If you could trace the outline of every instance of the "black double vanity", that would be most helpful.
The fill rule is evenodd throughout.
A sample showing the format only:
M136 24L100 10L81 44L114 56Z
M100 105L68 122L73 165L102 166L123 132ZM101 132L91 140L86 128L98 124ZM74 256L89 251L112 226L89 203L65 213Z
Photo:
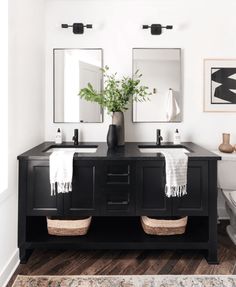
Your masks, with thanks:
M26 262L32 250L36 248L51 249L194 249L205 250L208 263L217 263L217 161L220 157L197 145L189 142L175 147L170 143L164 143L159 147L152 143L143 143L131 142L112 151L108 150L106 143L80 143L74 156L73 165L73 188L72 193L51 195L49 177L49 154L56 148L73 148L73 143L65 143L56 146L53 142L46 142L18 156L19 164L19 211L18 242L21 263ZM165 194L165 158L157 149L159 148L185 148L188 156L187 196L177 198L168 198ZM157 217L189 216L186 232L182 235L162 236L148 235L144 233L140 221L142 215ZM83 236L53 236L48 234L46 218L48 216L76 218L74 217L93 216L89 232Z

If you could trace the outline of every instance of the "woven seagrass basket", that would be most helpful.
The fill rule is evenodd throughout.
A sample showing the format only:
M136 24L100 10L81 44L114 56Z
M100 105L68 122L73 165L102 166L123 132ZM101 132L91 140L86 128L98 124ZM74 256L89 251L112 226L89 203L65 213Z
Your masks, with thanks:
M182 218L176 219L158 219L150 218L146 216L141 216L141 222L144 232L150 235L173 235L184 234L186 230L186 227L188 218L187 216Z
M65 219L51 218L47 217L47 226L48 232L50 235L63 236L79 236L84 235L87 233L90 226L92 217L85 218L81 219Z

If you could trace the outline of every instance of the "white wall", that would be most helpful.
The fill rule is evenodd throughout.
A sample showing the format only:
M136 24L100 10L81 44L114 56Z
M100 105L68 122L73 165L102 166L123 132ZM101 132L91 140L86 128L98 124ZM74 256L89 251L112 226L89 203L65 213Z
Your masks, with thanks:
M48 0L46 10L46 91L45 95L46 103L45 140L53 140L57 125L52 124L52 96L53 92L52 81L52 48L57 47L99 47L104 49L104 63L111 67L111 71L116 71L121 75L131 75L132 69L132 47L173 47L182 48L184 110L183 122L179 124L159 123L131 124L131 111L126 112L126 141L155 141L155 128L161 128L166 140L171 137L175 127L179 128L182 134L182 139L186 141L193 141L211 149L217 147L221 141L221 132L228 132L232 133L232 142L236 144L236 132L235 127L236 113L203 113L203 58L236 58L236 25L235 18L236 4L235 0L224 1L220 0L201 0L197 1L181 0L99 0ZM61 126L66 136L66 140L71 140L73 129L79 127L83 134L83 140L99 141L105 141L108 126L111 118L106 116L104 124L66 124ZM94 29L85 30L85 35L74 35L70 29L60 29L61 22L70 24L75 22L93 23ZM153 24L151 23L174 24L174 30L167 30L160 36L152 36L149 30L141 30L142 24Z
M44 138L44 0L39 0L35 1L29 0L9 0L9 120L9 152L8 156L9 166L9 171L8 188L4 193L0 195L0 255L0 286L4 286L4 282L13 270L18 261L17 238L17 221L18 175L18 170L17 155L42 142Z

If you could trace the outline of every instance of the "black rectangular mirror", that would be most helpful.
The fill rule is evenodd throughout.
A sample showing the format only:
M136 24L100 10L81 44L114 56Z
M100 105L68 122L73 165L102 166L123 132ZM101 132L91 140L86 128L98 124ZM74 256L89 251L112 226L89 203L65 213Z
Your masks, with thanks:
M86 87L88 83L91 83L96 90L99 91L103 88L103 76L102 72L103 64L103 53L102 49L79 49L75 48L71 49L61 48L53 50L54 68L54 123L98 123L103 121L103 110L97 103L89 102L80 98L78 94L82 88Z
M177 48L133 48L133 76L137 69L141 75L142 73L141 84L148 87L150 92L149 101L141 102L133 102L133 122L180 122L182 118L182 106L183 100L181 90L181 49Z

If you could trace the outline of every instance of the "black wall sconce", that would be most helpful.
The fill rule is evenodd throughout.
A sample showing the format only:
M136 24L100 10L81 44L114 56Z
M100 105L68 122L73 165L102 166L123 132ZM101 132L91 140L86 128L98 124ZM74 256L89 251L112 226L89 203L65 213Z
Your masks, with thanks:
M160 35L162 33L162 29L173 29L173 26L171 25L163 26L160 24L152 24L151 26L147 25L143 25L143 29L147 29L151 28L151 34L154 35Z
M75 34L83 34L84 32L84 28L92 29L92 24L89 24L85 25L82 23L73 23L73 25L63 24L60 26L63 28L67 28L72 27L74 35Z

